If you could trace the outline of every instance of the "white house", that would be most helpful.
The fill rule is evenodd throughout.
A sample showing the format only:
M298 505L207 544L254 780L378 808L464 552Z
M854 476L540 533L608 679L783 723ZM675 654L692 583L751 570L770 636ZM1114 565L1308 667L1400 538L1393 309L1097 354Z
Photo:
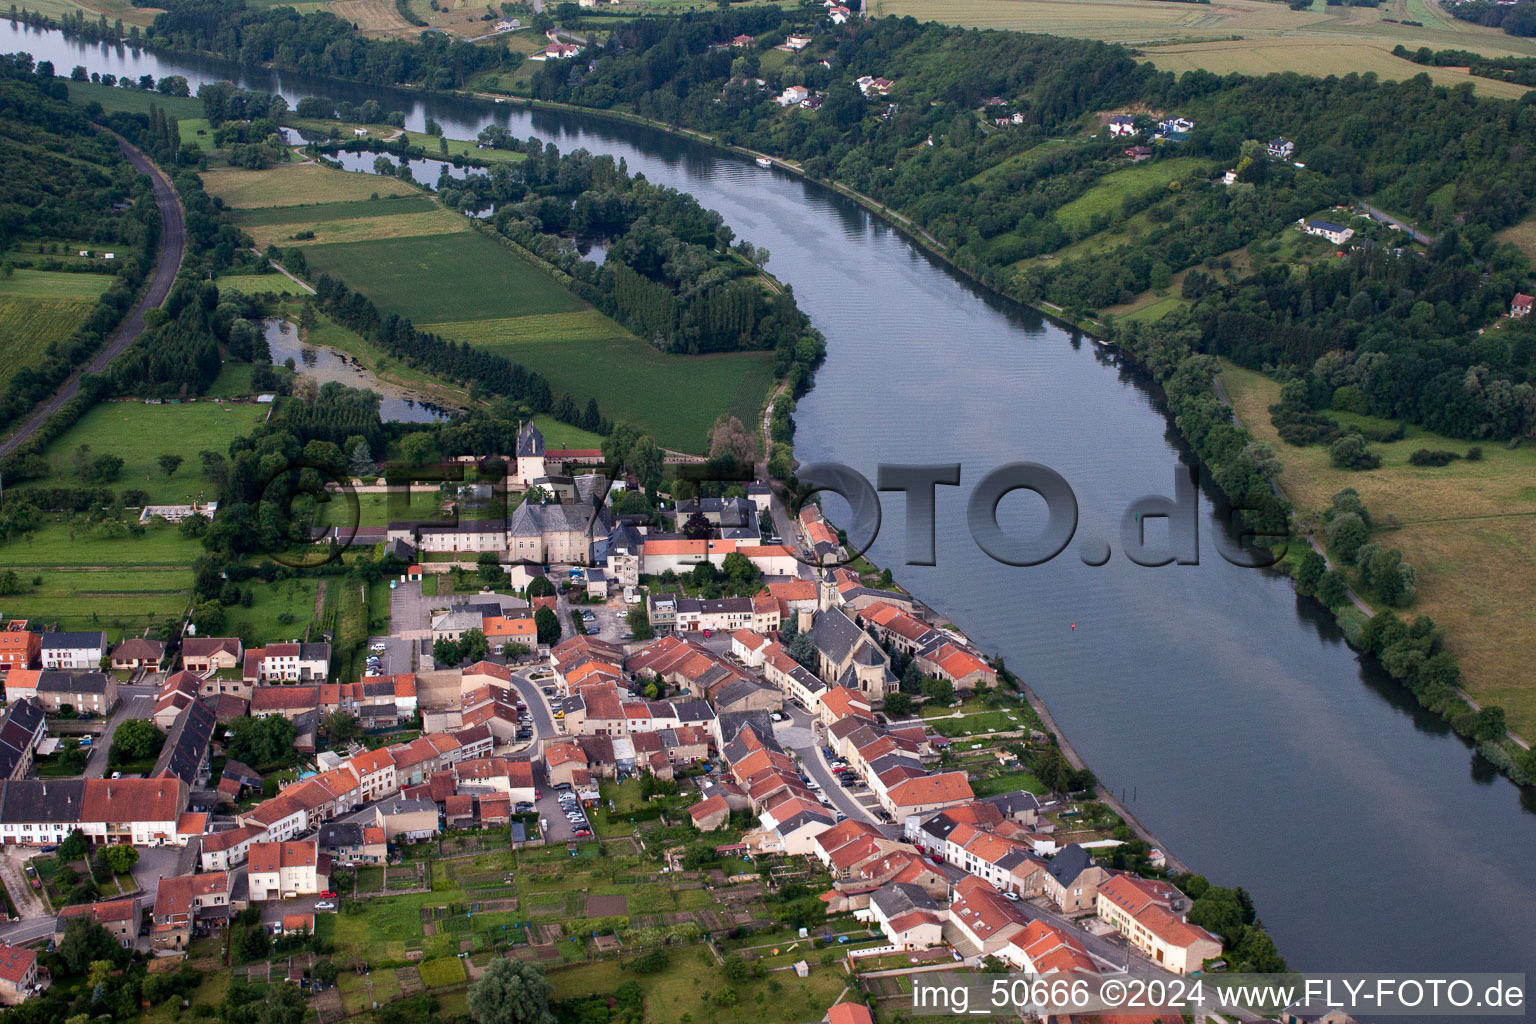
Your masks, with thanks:
M1341 245L1348 241L1354 234L1353 229L1329 222L1315 219L1308 220L1304 219L1298 222L1301 228L1306 234L1325 238L1335 245Z

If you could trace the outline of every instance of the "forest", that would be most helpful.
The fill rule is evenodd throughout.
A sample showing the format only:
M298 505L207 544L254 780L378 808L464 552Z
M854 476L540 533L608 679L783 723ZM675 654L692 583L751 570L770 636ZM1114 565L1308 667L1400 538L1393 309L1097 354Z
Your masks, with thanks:
M1501 28L1506 34L1525 37L1536 36L1536 3L1531 0L1522 0L1518 3L1502 4L1485 0L1463 0L1448 7L1455 18L1485 26Z

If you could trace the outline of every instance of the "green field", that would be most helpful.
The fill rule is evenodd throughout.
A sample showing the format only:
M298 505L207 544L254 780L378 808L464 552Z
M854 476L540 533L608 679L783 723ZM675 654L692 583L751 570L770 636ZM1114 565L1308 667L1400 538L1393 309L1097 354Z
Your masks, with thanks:
M544 435L547 448L595 449L601 447L603 438L599 435L562 422L544 414L537 414L532 418L534 424Z
M285 641L304 637L306 629L314 619L314 609L319 580L312 577L297 577L267 585L257 584L249 588L254 597L251 608L240 606L226 609L225 633L247 637L254 644ZM336 586L342 585L339 578L329 584Z
M618 963L609 961L551 969L548 974L556 999L609 994L627 981L637 982L644 992L644 1024L679 1021L685 1013L695 1020L734 1024L783 1024L820 1019L852 980L838 967L821 967L818 953L810 956L810 976L801 980L791 971L772 971L766 978L730 985L712 961L704 964L695 947L672 950L670 967L656 974L642 975L622 970ZM734 1005L722 1006L710 997L726 988L736 991Z
M90 314L94 304L88 302L37 298L0 297L0 351L6 354L4 370L0 372L0 386L5 385L18 369L36 366L41 363L50 344L68 337Z
M524 351L524 345L549 342L570 343L606 341L631 336L622 326L595 309L585 309L573 312L425 324L422 328L453 338L470 342L473 346L499 352L513 358L513 350Z
M420 196L418 188L396 179L372 174L340 172L314 164L302 164L253 171L234 169L218 169L205 172L202 176L205 190L221 198L232 208L312 205L367 200L373 195Z
M773 357L768 351L683 356L662 353L636 338L589 342L545 342L499 348L509 358L547 376L556 392L568 391L580 405L595 397L605 415L617 422L627 422L650 434L657 443L673 450L703 453L709 428L723 412L737 416L744 424L753 424L772 381Z
M1159 187L1188 174L1199 172L1207 162L1195 157L1175 157L1151 161L1112 172L1102 177L1084 194L1059 208L1055 214L1057 222L1069 232L1086 229L1095 216L1119 214L1125 198Z
M419 323L489 319L584 310L585 304L535 266L477 232L448 234L305 247L310 268L342 279L372 299L386 312L396 312Z
M181 119L201 119L204 115L204 107L201 101L190 97L174 97L140 90L69 81L67 85L71 102L85 104L93 101L99 103L108 112L147 113L156 105L168 115ZM59 68L60 73L67 75L69 68ZM38 10L36 6L28 5L31 10Z
M205 448L226 455L231 441L246 434L265 417L268 407L207 402L149 405L141 402L123 401L98 404L43 451L53 474L35 483L44 486L79 486L72 457L81 445L88 445L93 456L112 454L124 459L123 471L111 485L119 491L132 488L146 490L154 503L185 503L190 495L213 496L213 485L204 475L198 453ZM168 479L155 462L162 453L180 454L184 460L173 476Z
M39 271L28 269L17 269L7 276L0 276L0 298L41 298L94 303L111 284L114 277L106 274Z
M249 295L258 295L268 293L299 296L309 294L302 286L281 273L274 272L267 274L247 274L227 275L216 278L215 283L218 287Z
M307 227L316 222L378 217L383 215L428 212L442 208L430 195L411 194L341 202L330 202L301 206L277 206L239 210L233 217L236 224L242 227L295 225Z

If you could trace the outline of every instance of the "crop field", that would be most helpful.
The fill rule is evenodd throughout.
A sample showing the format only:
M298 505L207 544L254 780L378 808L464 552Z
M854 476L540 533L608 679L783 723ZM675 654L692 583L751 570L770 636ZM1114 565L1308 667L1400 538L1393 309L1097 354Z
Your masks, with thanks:
M206 191L223 199L227 205L237 208L287 206L297 206L366 200L373 195L421 195L418 189L397 179L371 174L338 172L315 164L301 164L256 171L233 169L218 169L205 172L202 177Z
M316 218L304 221L270 225L242 225L258 246L295 244L307 246L348 243L429 235L442 235L466 232L471 229L466 218L439 207L419 212L391 211L370 217ZM294 235L307 231L314 236L295 240Z
M47 345L67 337L89 316L93 303L81 301L0 296L0 351L6 354L5 368L0 373L0 387L19 369L38 365L43 359ZM84 275L57 275L62 276L88 276Z
M333 274L368 296L384 310L401 313L419 324L581 311L586 305L537 267L478 233L448 234L307 247L305 251L310 267Z
M1198 5L1141 0L872 0L870 8L875 15L911 16L978 28L1013 29L1141 45L1141 55L1161 69L1177 72L1201 68L1217 73L1288 71L1320 75L1375 71L1384 78L1404 79L1423 72L1442 85L1473 80L1479 92L1499 96L1519 95L1520 89L1442 69L1423 68L1390 55L1393 46L1469 49L1491 55L1536 54L1536 40L1513 38L1497 30L1455 21L1430 0L1388 0L1379 8L1328 6L1316 2L1304 12L1261 0L1224 0ZM1423 26L1401 25L1404 20L1421 21Z
M274 206L242 210L234 215L235 222L243 228L278 226L297 230L322 222L376 218L387 215L428 212L443 209L432 197L414 192L410 194L343 202L318 203L302 206Z
M267 414L267 407L210 402L148 405L141 402L127 401L98 404L43 451L52 468L52 475L36 483L41 486L79 486L72 461L79 446L86 445L93 456L113 454L125 460L120 475L111 485L118 490L133 488L147 491L155 503L186 503L189 494L212 494L212 485L203 472L198 453L206 448L226 455L231 441L250 432ZM181 455L184 461L169 479L156 463L159 456L166 453Z
M10 276L0 277L0 298L37 298L81 301L93 304L110 285L113 279L110 275L102 274L39 271L28 269L16 269Z
M1375 534L1380 543L1399 548L1418 571L1417 598L1407 614L1427 614L1446 628L1449 644L1460 660L1467 690L1477 699L1498 703L1506 709L1512 730L1525 737L1536 735L1536 677L1531 674L1525 653L1536 640L1536 618L1530 614L1536 592L1536 452L1529 444L1513 451L1497 443L1483 444L1484 461L1457 460L1444 467L1413 467L1407 457L1419 447L1465 454L1470 442L1441 437L1410 426L1403 441L1369 445L1382 459L1382 468L1359 473L1333 468L1324 446L1293 447L1279 441L1267 408L1279 400L1279 384L1257 373L1226 365L1220 379L1244 427L1273 446L1285 466L1279 482L1301 515L1317 516L1336 491L1355 487L1376 521L1396 525Z
M434 323L422 326L427 329L455 339L468 341L474 346L500 352L513 358L528 345L548 343L571 343L594 342L631 337L622 326L595 309L587 309L576 312L547 314L495 319Z
M639 339L620 337L591 341L552 340L499 347L505 356L546 375L555 391L568 390L579 405L595 397L605 415L617 421L627 422L650 434L661 446L687 452L703 452L710 426L723 412L735 415L745 423L753 423L772 379L772 352L749 352L683 356L662 353Z
M1150 161L1106 174L1084 194L1056 210L1056 221L1069 231L1085 228L1095 216L1117 213L1124 199L1167 184L1185 175L1200 172L1207 162L1195 157L1177 157Z

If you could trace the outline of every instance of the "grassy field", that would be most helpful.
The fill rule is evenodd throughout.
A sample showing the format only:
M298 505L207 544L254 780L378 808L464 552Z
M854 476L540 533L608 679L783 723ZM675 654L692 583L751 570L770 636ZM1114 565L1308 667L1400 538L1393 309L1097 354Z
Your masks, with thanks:
M1151 161L1112 172L1103 176L1083 195L1057 209L1056 220L1067 232L1086 228L1094 216L1117 214L1127 197L1140 194L1154 188L1166 187L1169 183L1184 176L1202 172L1207 162L1193 157L1176 157Z
M113 485L119 490L134 488L145 490L156 503L185 503L189 494L212 494L212 484L203 473L198 453L206 448L226 455L230 441L244 435L266 416L267 407L206 402L150 405L129 401L98 404L43 452L53 468L51 477L36 482L43 486L78 486L72 456L81 445L88 445L93 455L116 455L125 461L121 473ZM167 478L155 462L163 452L181 455L184 461L173 477Z
M474 346L500 352L510 356L532 344L597 342L630 337L623 327L595 309L585 309L574 312L542 314L505 318L433 323L423 328L454 338L468 341Z
M433 198L424 194L416 193L342 202L319 203L302 206L273 206L243 210L234 215L235 222L243 228L278 226L298 228L311 226L315 223L359 219L375 218L386 215L430 212L443 209Z
M223 199L227 205L237 208L289 206L301 206L367 200L373 195L421 195L417 188L396 179L377 175L340 172L314 164L301 164L256 171L233 169L218 169L205 172L202 177L206 191Z
M641 985L644 995L643 1022L676 1022L686 1013L693 1019L732 1024L780 1024L819 1019L851 981L839 967L822 967L812 956L809 976L801 980L790 971L773 971L766 978L733 985L726 982L711 957L707 964L700 948L685 948L672 951L670 967L660 973L644 975L623 971L617 962L600 962L553 969L547 973L557 999L610 993L630 979ZM736 1005L720 1006L713 999L714 994L727 988L736 990Z
M600 448L603 438L599 435L562 422L544 414L538 414L533 417L534 425L544 434L547 448L562 448L583 449Z
M745 423L753 423L772 379L772 354L764 352L732 353L682 356L665 354L635 338L614 338L606 341L584 342L549 341L501 348L506 356L546 375L555 391L568 390L579 404L596 397L606 417L636 425L664 447L682 451L703 452L709 428L722 412L735 415Z
M300 296L309 294L303 287L283 274L274 272L269 274L243 274L220 276L214 282L221 289L227 289L250 295L271 294Z
M248 637L256 644L291 640L303 637L307 626L313 621L317 589L320 581L311 577L297 577L267 586L258 585L249 588L253 595L253 605L248 608L242 606L227 609L225 632ZM330 585L342 585L338 579Z
M201 101L191 97L173 97L154 92L95 84L69 81L67 85L71 102L80 103L98 102L108 112L147 113L156 105L168 115L181 119L202 119L205 110ZM62 68L61 73L67 74L68 68ZM29 10L39 9L29 4Z
M1536 216L1532 216L1499 232L1495 237L1499 241L1513 243L1531 258L1536 260Z
M4 386L19 369L38 365L43 359L48 346L67 337L82 324L93 308L93 303L86 301L0 296L0 351L6 354L5 366L0 372L0 387ZM60 274L53 276L72 277L97 276Z
M39 271L28 269L18 269L8 276L0 277L0 298L39 298L94 303L113 281L112 276L104 274Z
M368 241L431 235L450 235L469 231L471 226L466 218L439 207L419 212L389 211L370 217L347 217L328 219L318 215L304 222L269 225L242 225L257 245L263 248L270 244L311 246L327 244L352 244ZM294 235L308 231L308 237L296 240Z
M1168 3L1155 0L871 0L870 9L876 15L911 16L974 27L1031 31L1140 45L1142 55L1161 69L1177 72L1201 68L1220 74L1285 71L1321 75L1373 71L1383 78L1404 79L1425 72L1440 85L1472 80L1481 94L1517 97L1524 89L1443 69L1425 68L1391 56L1393 46L1469 49L1491 55L1536 54L1536 40L1522 39L1453 19L1427 0L1387 0L1378 8L1331 6L1315 1L1309 10L1293 11L1283 4L1251 0L1228 0L1206 5ZM1422 21L1422 27L1401 24L1404 20Z
M537 267L478 233L437 235L307 247L306 254L310 267L339 277L374 300L382 309L399 313L421 324L582 311L586 305Z
M54 567L35 571L42 584L32 584L33 576L22 575L28 591L8 600L7 614L41 623L57 622L62 629L104 629L116 635L137 631L147 625L174 619L186 611L191 575L187 569L102 569ZM132 546L125 541L120 546Z
M1530 672L1525 653L1536 640L1536 617L1529 613L1536 600L1536 519L1536 448L1485 444L1483 462L1459 460L1441 468L1411 467L1407 457L1420 447L1465 453L1469 443L1442 437L1410 427L1404 440L1370 447L1383 458L1380 470L1356 473L1332 468L1324 446L1293 447L1280 442L1270 421L1268 406L1278 401L1279 385L1260 374L1227 366L1220 379L1243 425L1275 448L1285 467L1279 482L1302 516L1316 516L1339 489L1355 487L1377 521L1396 525L1377 534L1379 541L1399 549L1418 572L1417 598L1410 613L1428 614L1447 629L1450 646L1460 659L1469 692L1477 699L1495 702L1506 708L1512 730L1523 736L1536 736L1536 677Z

